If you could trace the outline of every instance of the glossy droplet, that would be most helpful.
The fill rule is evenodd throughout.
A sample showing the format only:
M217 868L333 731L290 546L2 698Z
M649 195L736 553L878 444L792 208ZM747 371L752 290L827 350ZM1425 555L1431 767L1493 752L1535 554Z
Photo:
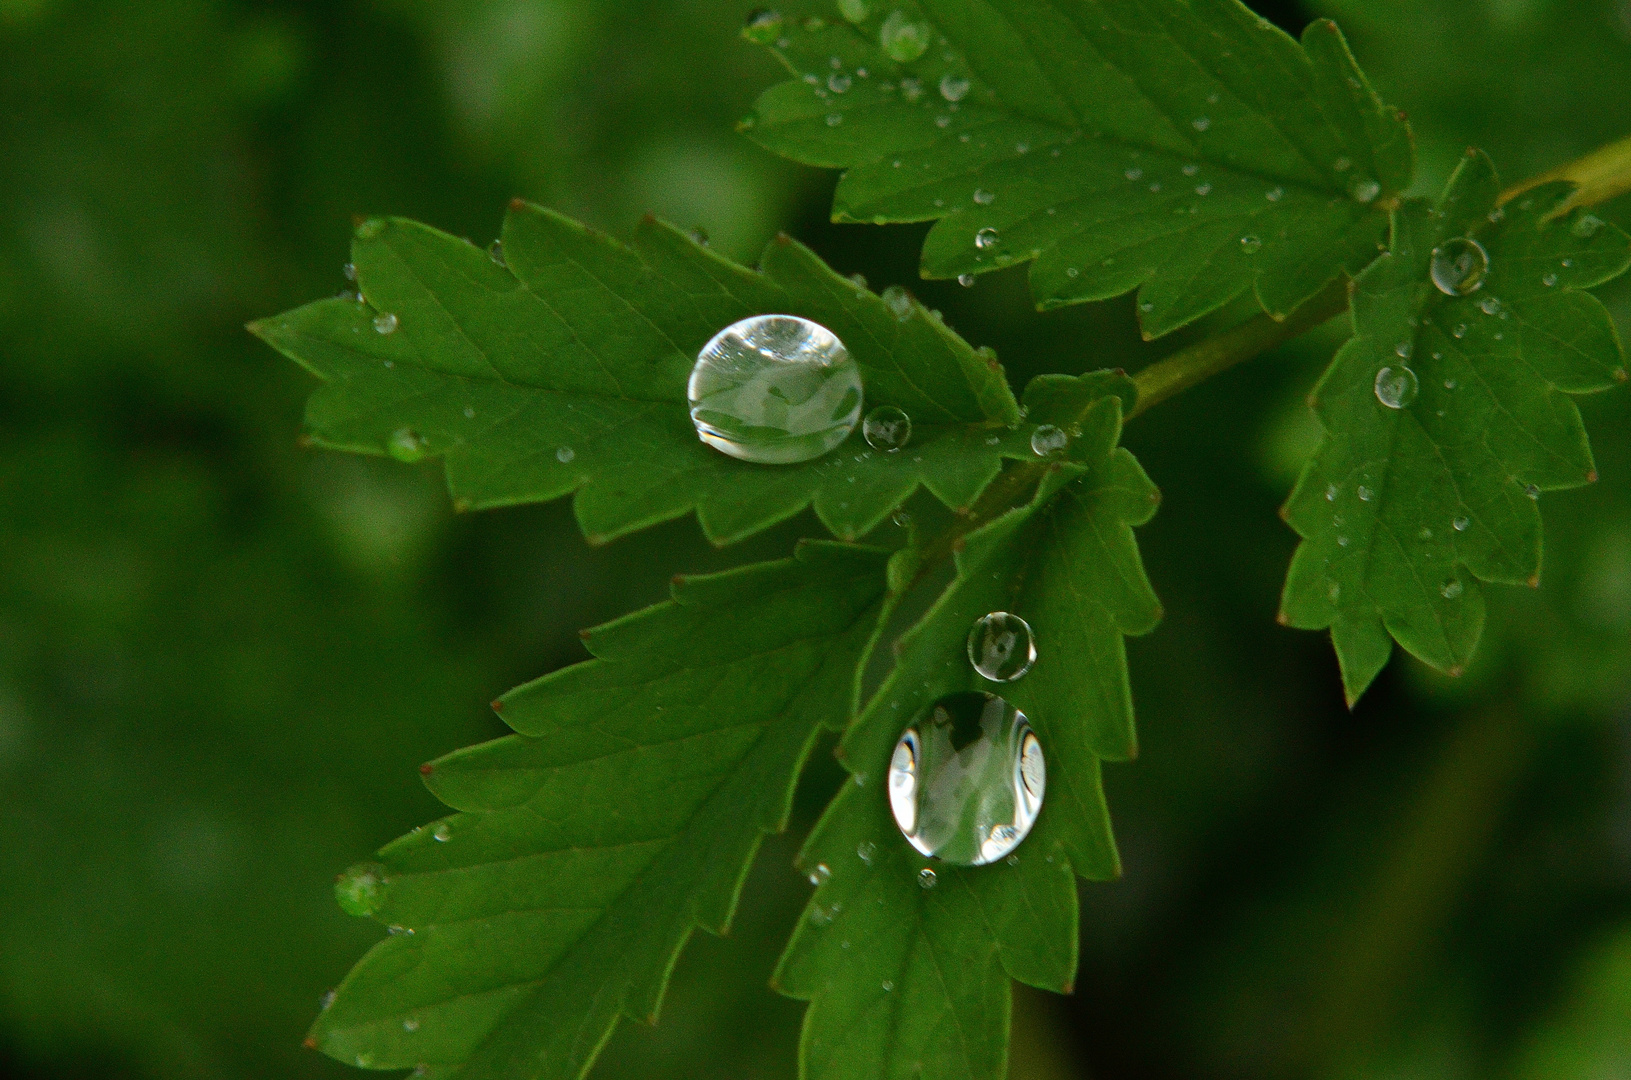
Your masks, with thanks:
M1271 202L1279 202L1284 196L1284 188L1276 186L1265 193L1265 198Z
M877 845L870 841L863 841L857 847L857 857L865 864L870 866L877 852Z
M1409 341L1401 341L1395 347L1395 353L1399 358L1407 360L1413 355L1413 343Z
M1444 294L1454 296L1470 294L1483 286L1488 272L1489 262L1487 252L1477 241L1464 237L1447 241L1432 251L1430 275L1435 286Z
M491 261L497 265L503 267L507 267L504 253L502 240L494 240L488 248L488 253Z
M892 453L901 450L910 440L912 426L909 416L901 409L891 406L882 406L868 412L862 424L863 438L875 450Z
M1040 425L1032 434L1030 442L1033 453L1040 457L1045 457L1063 449L1068 444L1069 438L1067 433L1054 425Z
M864 21L870 13L870 7L867 0L838 0L837 7L842 17L851 23L859 23Z
M976 189L973 193L972 197L974 202L979 205L990 205L996 198L995 194L985 189Z
M348 262L342 266L342 272L345 279L350 282L355 282L357 278L357 269L354 263Z
M964 287L972 287L976 284L976 279L975 275L966 272L958 275L957 280L960 285Z
M1470 519L1465 516L1459 516L1454 519L1452 523L1453 528L1459 532L1466 531L1470 526Z
M356 917L368 917L374 915L382 906L386 892L385 867L378 863L365 863L351 866L336 879L335 892L336 901L343 911Z
M557 449L555 456L558 462L564 464L572 462L575 458L575 451L570 446L562 446Z
M827 115L826 120L827 125L831 127L839 126L843 119L842 114L836 113Z
M447 823L443 822L434 826L431 831L433 839L437 842L447 842L451 837L451 831L450 827Z
M1555 287L1559 280L1558 274L1554 272L1549 272L1542 277L1542 284L1546 287Z
M835 94L843 94L852 86L852 78L840 72L833 72L827 79L828 89Z
M1461 596L1464 590L1462 583L1457 580L1452 580L1445 583L1440 590L1442 597L1448 600L1452 600Z
M1375 397L1385 406L1394 409L1402 409L1407 407L1415 400L1419 390L1419 384L1416 374L1406 365L1384 367L1378 372L1374 384Z
M1502 310L1502 305L1498 298L1493 296L1489 296L1480 301L1479 306L1483 313L1490 316L1496 316L1500 314Z
M931 30L926 24L915 22L902 10L897 9L888 16L880 28L880 45L891 58L900 63L909 63L921 57L929 48L931 41Z
M393 313L386 312L376 316L373 321L374 328L380 335L388 335L394 333L399 327L399 317Z
M813 321L790 315L761 315L738 321L715 335L700 351L687 386L691 418L701 440L731 457L756 463L781 464L811 460L831 450L849 436L859 420L862 402L861 370L836 335Z
M967 94L971 86L970 80L949 72L941 78L939 85L940 94L946 101L955 103L961 101Z
M892 758L888 783L892 813L903 835L920 853L962 866L985 865L1007 856L1028 835L1042 804L1046 779L1043 752L1025 716L999 696L966 692L945 696L901 736Z
M1528 484L1525 489L1525 493L1531 500L1538 501L1542 492L1536 484Z
M1248 234L1242 237L1240 242L1243 252L1248 255L1257 253L1262 247L1262 242L1261 238L1255 235Z
M933 889L937 883L937 875L933 869L926 867L919 871L918 880L921 888L926 890Z
M393 458L406 463L413 463L422 459L427 454L427 441L411 428L401 428L392 433L387 442L386 449Z
M776 41L784 26L785 20L781 13L770 9L757 9L747 16L742 32L745 37L758 44L769 45Z
M808 878L810 884L818 887L822 885L830 878L831 874L830 868L825 863L818 863L814 869L809 873Z
M996 245L998 241L998 234L996 229L989 227L979 229L975 236L975 244L977 248L987 249Z
M1363 485L1359 485L1355 491L1360 501L1367 502L1373 498L1374 492L1367 486Z
M1211 122L1210 118L1203 116L1192 120L1192 127L1198 132L1205 132L1209 127Z
M910 296L905 289L897 285L891 285L886 288L881 295L881 299L888 310L900 320L904 320L910 316L912 309L912 302Z
M966 645L970 663L982 677L995 682L1013 682L1027 674L1035 662L1037 653L1031 627L1022 617L1005 612L993 612L977 620L969 633Z
M1452 329L1452 335L1457 339L1463 338L1467 332L1468 328L1466 324L1459 324Z

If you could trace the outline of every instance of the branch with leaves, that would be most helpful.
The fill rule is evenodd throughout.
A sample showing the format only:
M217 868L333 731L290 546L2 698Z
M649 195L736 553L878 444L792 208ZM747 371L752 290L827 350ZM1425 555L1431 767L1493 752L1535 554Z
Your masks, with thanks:
M809 1001L801 1061L809 1078L929 1075L990 1079L1005 1073L1009 979L1067 992L1076 972L1076 879L1119 872L1099 768L1137 751L1123 638L1152 631L1162 615L1132 533L1156 511L1158 491L1119 439L1125 420L1352 307L1353 332L1310 397L1326 435L1283 511L1302 539L1284 587L1282 622L1331 632L1351 703L1399 645L1432 666L1459 673L1474 650L1485 618L1479 583L1538 582L1541 494L1596 478L1573 396L1624 381L1623 351L1603 308L1587 291L1631 266L1631 239L1588 208L1626 185L1625 153L1612 151L1502 198L1492 163L1472 151L1436 201L1406 198L1414 163L1406 120L1372 93L1333 23L1313 23L1298 43L1231 0L845 0L838 15L812 4L751 17L744 35L775 50L794 77L766 91L742 130L764 147L804 163L842 169L833 216L844 221L933 221L921 254L925 277L963 277L1026 261L1039 308L1137 293L1142 333L1155 339L1250 294L1262 311L1139 372L1040 376L1016 396L994 354L971 345L898 288L876 295L784 237L751 270L650 219L627 245L542 208L516 202L490 252L411 221L368 220L352 243L358 291L262 321L251 329L324 382L307 409L308 438L329 449L443 460L455 505L472 510L572 496L585 535L595 543L693 512L710 540L727 545L810 507L833 538L805 541L791 559L675 582L671 601L584 633L593 659L539 679L494 703L515 734L426 765L427 784L457 813L397 841L341 879L344 904L392 928L349 976L312 1030L311 1043L343 1061L437 1077L577 1078L585 1073L621 1016L655 1019L669 972L694 927L724 932L762 835L785 828L794 784L822 728L835 732L849 773L800 859L817 888L775 975L781 991ZM736 460L697 438L686 387L699 355L721 329L772 313L810 321L840 339L857 366L866 404L910 417L906 446L870 443L860 427L828 453L788 465ZM1027 837L991 865L955 866L910 841L889 789L903 731L954 695L999 690L1046 750L1046 800ZM993 685L966 657L970 624L993 611L1019 614L1041 644L1024 678ZM891 622L910 590L933 588L950 558L952 579L904 634ZM937 511L909 520L901 509L921 488ZM863 677L892 649L880 686Z

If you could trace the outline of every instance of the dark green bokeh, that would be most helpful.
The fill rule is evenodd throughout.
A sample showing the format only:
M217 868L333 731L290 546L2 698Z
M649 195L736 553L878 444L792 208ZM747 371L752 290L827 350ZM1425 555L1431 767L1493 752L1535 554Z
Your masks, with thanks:
M485 243L514 194L626 235L644 211L708 231L716 249L747 259L785 227L845 272L911 287L976 344L995 345L1018 386L1037 372L1140 365L1200 331L1140 343L1128 300L1034 315L1016 270L961 287L915 281L920 231L826 224L832 177L785 166L730 133L774 70L735 34L749 5L710 0L358 0L354 3L0 0L0 799L0 1071L42 1076L228 1077L350 1075L298 1044L321 998L378 934L334 905L332 875L439 810L417 779L418 762L501 731L484 703L515 684L582 656L575 630L660 598L669 576L783 554L812 519L717 553L688 519L597 550L583 543L564 504L454 517L435 469L303 451L295 443L309 378L242 332L243 323L338 289L353 214L402 213ZM1084 884L1084 963L1074 999L1019 995L1015 1076L1598 1077L1631 1062L1631 397L1618 390L1585 403L1602 483L1546 499L1546 565L1540 590L1494 590L1481 662L1453 684L1400 656L1353 716L1345 712L1328 642L1272 622L1294 536L1274 515L1315 435L1302 397L1341 336L1332 326L1130 424L1126 438L1166 497L1140 538L1168 619L1131 649L1143 755L1107 775L1127 875L1115 885ZM1259 8L1286 25L1333 13L1386 98L1408 110L1420 142L1419 191L1436 190L1466 144L1484 146L1510 180L1544 170L1631 130L1631 7L1622 0L1335 0ZM625 1024L596 1068L599 1077L791 1077L800 1007L763 987L807 887L791 870L792 851L838 777L819 763L806 780L793 836L766 845L730 939L696 938L656 1029ZM1626 330L1631 286L1602 293ZM1631 222L1626 199L1602 213Z

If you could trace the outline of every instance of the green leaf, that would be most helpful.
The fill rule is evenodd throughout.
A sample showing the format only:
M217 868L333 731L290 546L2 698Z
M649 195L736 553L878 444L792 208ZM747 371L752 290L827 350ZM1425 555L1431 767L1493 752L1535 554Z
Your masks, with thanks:
M954 509L968 504L998 471L1002 455L1023 456L1025 432L1008 432L1020 414L994 357L976 351L903 294L892 308L783 236L768 246L760 273L728 262L668 226L647 219L630 247L541 208L516 202L504 222L502 267L483 250L425 226L397 219L366 222L352 246L363 302L328 299L252 325L257 334L327 382L310 401L306 422L315 442L340 449L445 457L450 491L463 509L551 499L575 491L577 519L593 541L608 538L695 510L715 542L733 541L813 505L823 523L844 539L866 533L921 484ZM699 350L717 331L744 317L766 313L795 314L815 320L839 335L861 367L867 406L899 406L913 419L913 443L896 454L874 452L857 432L830 455L796 466L764 466L731 459L699 442L688 415L685 384ZM397 317L391 333L375 331L380 313Z
M1435 205L1411 199L1395 215L1390 251L1357 279L1353 296L1355 337L1341 349L1311 398L1327 436L1288 500L1284 515L1304 540L1293 559L1282 600L1282 622L1309 630L1330 627L1351 705L1388 660L1393 640L1436 669L1458 675L1475 650L1485 617L1479 581L1538 586L1541 557L1540 493L1579 486L1597 479L1584 428L1570 395L1602 390L1626 379L1620 344L1606 309L1584 289L1601 284L1631 265L1631 236L1583 211L1553 216L1572 186L1549 183L1496 210L1499 185L1493 166L1482 153L1469 153ZM1469 295L1446 295L1433 285L1429 272L1436 245L1468 236L1486 248L1490 267L1482 285ZM1411 368L1420 391L1408 408L1387 408L1376 390L1381 368Z
M1123 635L1153 629L1161 610L1146 580L1131 530L1154 513L1158 494L1130 454L1116 447L1123 401L1133 399L1126 378L1092 374L1077 380L1053 375L1034 381L1025 398L1032 417L1079 429L1070 446L1047 473L1034 500L968 536L957 561L958 577L920 622L900 640L896 667L841 744L842 759L856 776L830 807L801 856L804 867L829 869L779 967L777 988L810 1001L802 1044L806 1080L916 1075L991 1080L1005 1075L1010 977L1048 989L1069 991L1076 968L1077 914L1073 872L1102 879L1119 872L1100 777L1100 758L1126 759L1135 752ZM968 690L995 691L1025 712L1044 747L1048 779L1043 809L1029 837L1003 864L963 869L921 857L899 834L887 805L886 768L901 730L945 694ZM1009 685L986 683L967 661L966 640L975 618L1003 609L1028 619L1037 638L1038 658L1029 674ZM920 874L932 868L934 887L923 889Z
M338 1059L379 1068L426 1066L437 1077L579 1078L622 1015L655 1020L668 974L694 925L723 934L761 835L785 827L795 780L821 726L840 727L848 715L855 670L883 606L885 552L815 541L801 546L795 558L676 582L673 600L586 633L594 658L512 691L498 705L516 735L454 753L430 766L429 787L461 813L397 840L380 851L386 886L376 916L394 930L354 968L312 1030L316 1045Z
M1386 227L1385 205L1410 183L1414 153L1403 116L1383 106L1365 82L1334 23L1314 22L1299 43L1231 0L920 0L876 6L873 18L860 26L789 23L776 51L799 78L766 90L743 129L764 147L800 162L846 170L834 198L834 220L889 222L935 220L922 252L925 277L975 274L1032 258L1031 289L1042 308L1106 298L1138 288L1143 332L1153 338L1201 317L1251 287L1266 312L1282 317L1344 271L1356 272L1373 258ZM945 38L917 59L899 64L878 44L881 22L904 10Z

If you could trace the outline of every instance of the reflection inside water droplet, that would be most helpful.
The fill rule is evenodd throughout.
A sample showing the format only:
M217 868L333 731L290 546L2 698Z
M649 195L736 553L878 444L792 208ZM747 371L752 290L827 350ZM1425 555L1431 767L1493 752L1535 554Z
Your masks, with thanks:
M1419 388L1419 382L1414 372L1408 366L1399 365L1384 367L1379 370L1374 383L1374 393L1378 400L1387 407L1393 409L1402 409L1408 407L1416 398Z
M911 422L909 416L901 409L891 406L884 406L871 410L865 417L862 427L864 439L875 450L892 453L906 446L911 436Z
M970 631L966 644L970 663L982 677L995 682L1013 682L1024 676L1034 664L1037 654L1032 629L1022 617L1006 612L992 612L978 619Z
M1033 453L1040 457L1045 457L1064 449L1069 440L1068 434L1057 426L1044 424L1038 427L1032 434L1030 442Z
M410 428L400 428L391 434L387 442L387 452L394 458L405 463L412 463L420 460L427 454L427 440Z
M385 867L378 863L364 863L351 866L339 876L335 885L336 902L346 913L359 917L368 917L376 913L383 904L386 890Z
M902 833L918 852L956 865L979 866L1001 859L1022 842L1033 825L1042 804L1046 781L1043 751L1025 716L1002 698L990 694L966 692L945 696L899 738L891 763L888 784L892 813Z
M975 236L975 246L984 249L994 246L998 241L998 234L996 229L989 227L985 227L978 230Z
M691 419L702 441L730 456L757 463L780 464L812 460L837 446L856 428L863 402L860 369L836 335L818 323L791 315L761 315L742 320L717 333L701 350L688 384Z
M1483 286L1488 271L1489 263L1487 252L1477 241L1464 237L1449 240L1432 251L1430 275L1435 286L1444 294L1454 296L1470 294Z

